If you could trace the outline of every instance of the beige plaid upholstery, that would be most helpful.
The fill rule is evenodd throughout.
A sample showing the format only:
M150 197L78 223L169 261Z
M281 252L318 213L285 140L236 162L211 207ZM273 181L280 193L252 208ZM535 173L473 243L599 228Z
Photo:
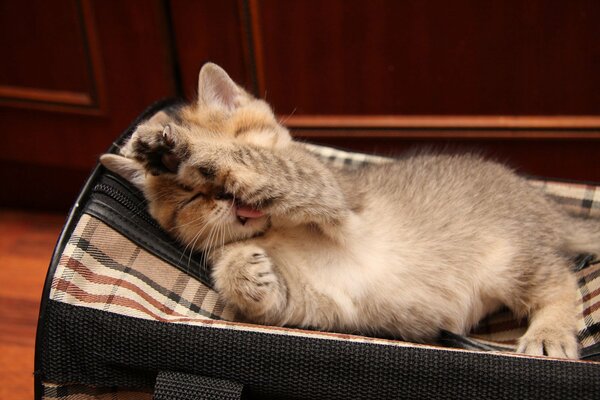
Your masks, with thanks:
M50 298L62 302L140 318L177 323L191 323L196 320L233 319L234 315L219 299L215 292L185 273L142 249L126 238L100 221L88 215L83 215L64 250L53 279Z

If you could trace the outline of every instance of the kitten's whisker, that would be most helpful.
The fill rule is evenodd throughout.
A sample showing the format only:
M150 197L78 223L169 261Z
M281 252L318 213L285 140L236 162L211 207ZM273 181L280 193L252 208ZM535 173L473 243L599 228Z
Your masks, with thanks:
M194 250L195 244L195 243L199 238L206 228L206 224L201 230L196 233L192 239L188 243L185 247L183 251L179 261L181 262L182 259L185 255L186 250L187 252L188 247L190 247L190 257Z
M204 216L200 216L200 217L187 222L182 224L177 225L171 228L171 230L178 229L192 224L198 221L204 220Z
M201 235L204 231L209 225L207 224L199 233L195 235L191 242L192 245L190 249L190 254L188 260L188 267L191 262L191 258L197 243L200 238ZM213 230L209 231L210 232Z
M211 255L211 251L213 250L213 242L215 231L215 223L218 219L219 216L218 213L216 215L212 215L211 218L210 222L211 228L209 232L208 238L206 242L206 251L209 256Z
M185 255L186 250L187 252L188 246L190 249L190 253L188 262L188 266L190 262L191 264L191 257L195 249L196 245L202 234L206 229L210 227L210 226L212 222L210 220L205 223L197 233L193 236L191 240L188 241L188 243L184 249L180 258L180 263L182 259ZM197 220L205 219L203 215L201 217L193 221L199 221Z
M286 122L294 115L297 110L297 107L295 107L290 114L285 117L285 119L280 119L279 122L281 125L285 125Z
M215 250L217 250L216 246L218 243L220 237L221 244L218 249L222 251L225 246L225 227L226 225L224 220L226 215L231 212L231 206L229 207L222 207L220 212L218 214L218 219L217 223L218 233L215 243Z
M213 234L214 230L214 226L217 219L214 215L210 216L206 223L205 226L202 231L204 231L208 226L209 230L210 228L206 243L208 244L204 246L204 247L208 248L212 239L211 238ZM194 244L194 248L196 246L195 245L196 241Z

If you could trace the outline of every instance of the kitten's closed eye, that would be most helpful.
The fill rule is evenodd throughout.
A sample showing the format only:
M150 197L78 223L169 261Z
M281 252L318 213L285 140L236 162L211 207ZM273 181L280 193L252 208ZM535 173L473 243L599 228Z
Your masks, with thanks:
M224 191L219 191L221 192L216 193L214 198L216 199L214 200L231 200L235 197L233 195Z
M184 206L191 203L195 200L201 198L205 198L207 197L205 193L201 192L198 192L195 194L182 204L184 205Z

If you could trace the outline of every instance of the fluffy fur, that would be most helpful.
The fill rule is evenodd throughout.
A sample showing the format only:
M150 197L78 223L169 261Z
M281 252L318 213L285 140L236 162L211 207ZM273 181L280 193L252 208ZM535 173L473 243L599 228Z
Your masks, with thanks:
M519 342L519 352L577 359L576 321L576 283L567 259L574 251L600 252L600 228L587 222L573 220L531 185L504 166L474 156L422 155L347 172L324 164L291 139L287 130L278 123L269 106L240 89L218 65L206 64L199 73L199 100L176 110L172 116L162 112L140 125L119 155L103 155L102 164L140 186L148 200L150 213L162 226L190 248L207 252L212 262L215 289L250 321L348 332L391 335L418 342L433 340L443 330L466 334L483 317L506 304L516 315L530 318L530 327Z

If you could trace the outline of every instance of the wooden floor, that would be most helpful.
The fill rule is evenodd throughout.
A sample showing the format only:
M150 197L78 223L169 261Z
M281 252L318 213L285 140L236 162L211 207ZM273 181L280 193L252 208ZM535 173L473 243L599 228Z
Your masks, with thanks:
M33 367L35 332L42 289L51 254L65 219L64 215L17 212L0 209L0 399L33 399Z

